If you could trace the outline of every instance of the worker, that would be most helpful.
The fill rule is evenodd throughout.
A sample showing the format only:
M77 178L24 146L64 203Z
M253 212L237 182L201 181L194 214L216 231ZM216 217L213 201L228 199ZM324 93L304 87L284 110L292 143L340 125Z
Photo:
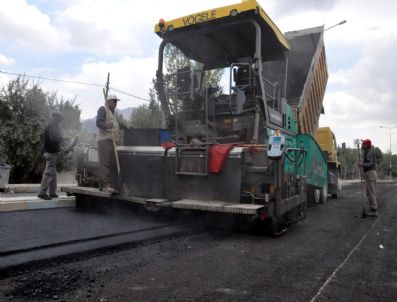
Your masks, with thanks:
M120 121L119 122L115 113L115 109L119 100L116 95L109 94L106 101L106 106L101 106L97 112L96 125L98 129L97 143L100 166L100 179L102 183L102 190L107 193L118 194L115 184L117 179L116 170L117 172L114 144L113 140L117 143L119 136L119 130L122 129L131 128Z
M51 114L51 119L44 131L44 155L46 160L46 164L41 183L40 190L37 196L42 199L48 200L60 197L56 194L57 184L57 174L56 167L58 154L61 149L61 144L63 140L59 126L63 119L62 113L56 111Z
M366 184L366 193L367 199L369 206L369 212L366 214L369 216L377 216L377 204L375 188L375 184L377 180L376 163L376 157L375 153L371 140L367 139L362 140L362 148L364 153L363 156L363 160L359 162L358 166L363 168L365 182Z

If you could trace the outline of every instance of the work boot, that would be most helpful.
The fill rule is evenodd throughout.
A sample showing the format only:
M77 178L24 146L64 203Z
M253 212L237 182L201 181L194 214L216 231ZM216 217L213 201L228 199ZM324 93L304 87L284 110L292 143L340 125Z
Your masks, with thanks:
M37 197L44 200L51 200L52 198L52 197L46 194L38 194Z
M368 211L366 215L369 217L378 217L377 209L370 209L369 213Z
M50 194L48 195L52 198L59 198L59 196L58 195L54 193L55 194Z
M114 188L110 186L107 186L103 188L103 192L107 193L114 194L117 192Z

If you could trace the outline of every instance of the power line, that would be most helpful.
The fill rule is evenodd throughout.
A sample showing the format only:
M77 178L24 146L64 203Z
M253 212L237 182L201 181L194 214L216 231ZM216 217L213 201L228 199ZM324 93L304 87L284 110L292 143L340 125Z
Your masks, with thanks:
M10 75L26 77L30 78L34 78L38 79L54 81L61 82L76 84L86 85L90 86L103 87L104 85L90 83L75 81L60 79L43 77L41 76L28 75L26 74L15 73L3 71L0 70L0 73L2 73Z
M68 80L53 78L44 77L17 73L8 72L0 70L0 73L11 75L38 79L45 80L60 82L83 85L99 87L104 87L104 85L103 84L99 84L84 82ZM150 102L150 100L137 96L133 94L113 87L109 87L109 89L131 97Z
M149 102L151 101L147 99L145 99L143 98L127 92L123 91L113 87L109 87L109 89L120 93L123 94L136 98L142 100Z

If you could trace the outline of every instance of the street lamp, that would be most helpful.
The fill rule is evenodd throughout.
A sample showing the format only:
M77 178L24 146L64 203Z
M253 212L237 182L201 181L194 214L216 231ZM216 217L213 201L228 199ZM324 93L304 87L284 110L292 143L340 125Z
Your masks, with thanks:
M381 128L388 129L390 133L390 157L389 166L390 172L389 170L390 180L392 180L392 152L391 141L391 137L392 129L393 129L397 128L397 126L389 127L380 125L379 127Z
M323 31L326 31L332 28L346 23L348 21L344 20L342 21L341 21L338 23L330 27L329 27Z

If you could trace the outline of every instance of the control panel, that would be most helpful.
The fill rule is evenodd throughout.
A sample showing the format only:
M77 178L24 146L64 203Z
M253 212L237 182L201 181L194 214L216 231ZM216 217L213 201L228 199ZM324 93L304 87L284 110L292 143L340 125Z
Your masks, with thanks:
M285 147L285 136L278 132L275 132L274 134L269 137L267 153L267 156L271 159L280 159L283 155Z

